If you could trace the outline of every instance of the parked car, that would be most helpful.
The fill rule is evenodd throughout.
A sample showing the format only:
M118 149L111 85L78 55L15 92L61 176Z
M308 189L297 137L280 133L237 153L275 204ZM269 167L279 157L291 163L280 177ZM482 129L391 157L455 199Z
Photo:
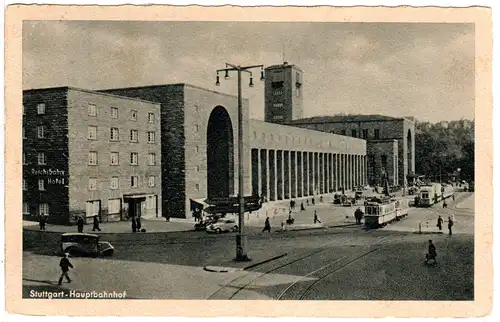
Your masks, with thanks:
M238 231L238 226L235 220L233 219L222 218L217 221L213 223L212 223L206 227L206 232L210 232L209 233L213 232L218 234L224 232Z
M114 247L108 242L99 240L100 238L98 235L86 233L64 233L61 237L61 249L63 253L68 253L72 256L90 256L94 257L101 256L111 256L114 251Z

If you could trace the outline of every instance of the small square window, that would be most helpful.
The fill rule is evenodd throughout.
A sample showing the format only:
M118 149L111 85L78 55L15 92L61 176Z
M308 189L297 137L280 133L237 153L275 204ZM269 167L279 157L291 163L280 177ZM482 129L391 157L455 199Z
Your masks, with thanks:
M148 186L151 187L155 187L155 176L149 176L148 181Z
M133 142L138 142L138 130L130 130L130 141Z
M45 131L44 126L37 126L37 134L38 138L45 138Z
M149 131L148 134L148 143L154 144L155 142L155 132L151 131Z
M97 116L97 106L94 104L88 104L88 114L89 116L93 116L93 117Z
M137 121L138 112L136 110L132 110L131 113L131 120L136 121Z
M38 115L42 115L46 113L45 112L46 108L44 103L39 103L37 106L37 113Z
M112 127L110 130L110 140L113 141L118 141L119 139L119 132L118 128L116 128Z
M88 187L89 190L97 190L97 178L89 178Z
M195 188L197 192L198 191L200 190L199 184L195 184Z
M197 146L195 146L195 152L198 153L199 151L199 147Z
M98 153L94 151L90 151L88 155L88 164L91 165L97 165L98 163Z
M194 131L197 132L199 131L199 126L197 125L194 126Z
M155 121L155 114L151 112L149 112L148 115L148 123L154 123Z
M134 152L132 152L130 156L130 164L133 165L138 165L138 153Z
M118 189L119 185L119 178L117 177L112 177L111 180L110 185L110 189Z
M114 119L117 119L118 117L118 108L114 107L111 107L110 110L110 117Z
M156 165L156 154L154 153L149 153L149 165Z
M138 176L131 176L131 187L135 188L138 187Z
M38 182L38 187L40 191L45 191L45 180L43 179L39 179Z
M111 153L110 157L111 155L110 164L113 165L119 165L119 152L111 152Z
M44 165L46 164L45 155L43 152L38 152L40 153L37 153L38 164L40 165Z
M91 140L96 140L97 138L97 126L88 126L88 139Z

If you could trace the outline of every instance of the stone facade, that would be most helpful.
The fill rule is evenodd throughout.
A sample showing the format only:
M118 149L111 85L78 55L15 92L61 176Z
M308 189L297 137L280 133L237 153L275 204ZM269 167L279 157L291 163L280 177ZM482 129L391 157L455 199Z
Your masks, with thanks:
M332 133L364 139L368 142L376 140L397 140L398 144L398 180L399 186L404 186L408 174L414 173L415 165L415 123L405 118L396 118L378 115L353 115L351 116L333 116L315 117L292 121L288 125L301 127L329 133ZM391 155L393 146L389 144L384 154Z
M387 176L390 186L399 186L398 165L398 141L393 139L386 140L371 140L367 141L367 157L368 171L367 175L369 185L384 185L382 180L384 171Z
M161 137L159 129L159 115L160 109L158 104L89 91L65 87L23 91L24 112L23 123L25 135L23 142L23 151L26 161L22 171L28 183L22 201L28 204L30 218L40 214L40 204L46 204L48 208L43 210L49 217L49 222L66 224L74 222L76 215L87 216L93 213L98 214L103 221L124 219L128 208L123 201L123 195L134 194L143 194L148 200L142 204L143 216L161 216L161 210L157 206L161 198L160 155ZM131 165L131 156L132 152L137 153L137 165ZM45 114L38 114L38 104L45 104ZM39 164L39 153L44 153L45 164ZM111 136L112 129L117 129L115 141ZM40 138L40 129L43 125L44 138ZM37 185L39 181L43 181L44 189ZM111 213L107 207L113 201ZM111 162L111 153L115 161ZM132 175L135 179L132 187ZM89 202L95 203L89 208ZM133 141L131 130L134 130Z

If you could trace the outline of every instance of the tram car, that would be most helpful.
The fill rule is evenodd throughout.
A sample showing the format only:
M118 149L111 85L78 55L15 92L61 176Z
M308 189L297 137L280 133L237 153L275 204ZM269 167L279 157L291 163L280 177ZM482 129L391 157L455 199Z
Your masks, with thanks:
M408 216L409 208L409 199L401 199L397 200L390 200L379 202L367 202L365 205L364 224L367 229L374 229L384 227L388 224L398 221Z
M442 188L441 184L437 183L436 183L420 187L419 198L419 202L418 206L421 207L429 207L436 203L440 202L442 199Z
M450 197L454 194L454 187L450 185L443 185L442 190L442 198L445 199L449 198Z

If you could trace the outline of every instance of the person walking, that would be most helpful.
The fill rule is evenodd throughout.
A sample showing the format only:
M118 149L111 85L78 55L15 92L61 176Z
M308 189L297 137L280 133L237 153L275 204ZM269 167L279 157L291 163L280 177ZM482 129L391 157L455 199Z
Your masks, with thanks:
M68 260L69 254L67 253L65 253L63 258L60 260L60 264L59 265L62 271L62 273L59 279L58 284L59 286L62 285L63 278L65 277L68 283L71 283L71 280L68 275L69 269L70 268L74 268L69 259Z
M270 233L271 232L271 228L269 218L268 216L265 221L264 227L262 231L262 232L267 231Z
M447 208L447 204L445 200L443 202L443 208Z
M43 217L44 217L41 213L39 216L39 229L42 230L43 230Z
M437 264L436 256L437 257L436 247L433 245L432 240L429 240L428 251L428 252L426 255L426 263L428 264L431 259L435 265L436 264Z
M302 201L301 203L301 207L300 211L305 211L304 203Z
M443 220L441 216L439 215L437 222L437 226L441 232L442 228Z
M361 220L364 214L362 210L358 207L355 212L354 215L355 215L356 223L357 224L361 224Z
M99 226L99 221L98 216L94 216L93 221L93 227L92 231L99 230L97 231L101 231L100 227Z
M320 203L324 202L323 201L323 196L320 196Z
M84 222L83 218L79 216L77 220L77 227L78 233L83 233L84 223Z
M314 210L314 224L318 223L322 223L321 222L318 217L316 210Z
M306 205L309 206L309 200L307 198L306 202Z
M312 205L315 205L315 199L313 196L312 201Z
M451 217L449 215L448 220L448 226L449 234L451 237L452 233L452 227L454 223Z

